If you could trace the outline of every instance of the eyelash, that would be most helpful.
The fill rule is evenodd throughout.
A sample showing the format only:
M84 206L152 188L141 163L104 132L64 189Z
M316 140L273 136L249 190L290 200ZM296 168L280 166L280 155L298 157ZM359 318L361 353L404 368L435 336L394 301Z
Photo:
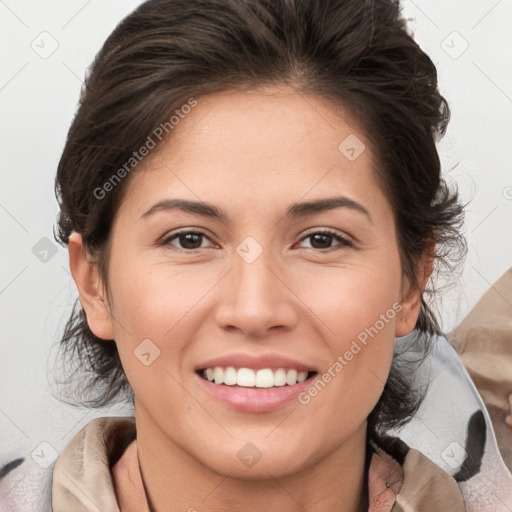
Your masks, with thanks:
M339 242L340 242L340 247L332 247L321 249L310 248L318 252L329 252L353 247L353 242L347 238L341 235L337 232L326 228L321 230L311 232L301 238L300 242L301 242L313 236L318 234L331 236ZM159 242L157 246L169 246L172 240L180 238L178 236L189 234L196 234L209 239L207 235L201 231L187 229L183 229L174 233L170 236L166 237ZM177 248L177 249L188 252L196 251L204 248L187 249L181 248Z

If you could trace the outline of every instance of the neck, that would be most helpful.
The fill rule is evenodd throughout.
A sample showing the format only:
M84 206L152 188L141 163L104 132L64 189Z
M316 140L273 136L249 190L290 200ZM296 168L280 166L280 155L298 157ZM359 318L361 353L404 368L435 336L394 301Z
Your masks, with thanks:
M267 512L274 509L283 512L302 512L309 509L318 512L359 512L368 510L366 463L366 422L341 445L336 447L317 461L303 466L293 473L287 472L286 462L279 468L266 469L253 479L237 477L236 469L228 474L222 474L182 448L179 443L170 439L161 430L142 414L140 419L136 414L138 459L151 512L225 512L247 508L248 503L252 512Z

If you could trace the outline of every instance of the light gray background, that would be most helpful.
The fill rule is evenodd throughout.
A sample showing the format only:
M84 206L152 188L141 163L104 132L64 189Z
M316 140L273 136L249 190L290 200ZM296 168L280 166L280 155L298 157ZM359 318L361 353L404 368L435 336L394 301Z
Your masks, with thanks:
M2 177L0 192L0 220L2 243L0 286L0 307L2 326L1 358L0 451L7 450L5 439L23 443L29 451L36 450L49 462L76 431L95 416L118 414L117 410L89 412L63 405L53 398L48 381L48 368L55 353L54 347L76 294L69 272L66 251L53 241L52 229L58 210L53 191L54 177L67 132L75 111L85 70L114 26L140 2L133 0L73 0L31 1L0 0L0 27L2 54L0 70L0 162ZM448 331L459 323L484 292L512 263L512 166L510 158L512 137L512 0L407 0L403 5L417 40L438 67L441 89L452 109L452 119L447 135L439 147L446 176L457 183L465 201L471 201L466 211L466 230L469 252L462 276L443 296L440 305L444 329Z

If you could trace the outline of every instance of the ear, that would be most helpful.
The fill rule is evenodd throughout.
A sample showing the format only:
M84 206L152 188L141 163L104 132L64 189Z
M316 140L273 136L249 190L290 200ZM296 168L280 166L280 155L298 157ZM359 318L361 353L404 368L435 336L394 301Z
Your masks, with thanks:
M69 252L69 263L72 276L77 287L82 305L85 311L89 327L94 334L98 337L107 340L114 340L114 335L110 311L105 291L102 285L97 264L90 261L89 256L83 243L82 237L79 233L73 232L69 238L68 250Z
M419 289L413 286L408 280L404 280L402 295L401 309L398 315L395 332L395 337L401 337L410 333L415 327L421 308L423 293L427 282L432 270L435 257L435 244L431 244L419 263L417 270L418 273L417 278Z

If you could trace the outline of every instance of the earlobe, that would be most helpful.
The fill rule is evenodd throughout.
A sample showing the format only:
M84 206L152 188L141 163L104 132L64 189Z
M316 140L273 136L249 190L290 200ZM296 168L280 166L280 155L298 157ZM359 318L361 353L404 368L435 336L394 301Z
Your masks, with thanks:
M106 340L110 340L114 339L112 323L107 297L102 286L97 265L90 261L81 236L79 233L73 232L70 236L68 245L70 270L79 293L81 302L86 314L88 325L92 332L98 337Z
M421 306L421 295L419 291L411 289L400 305L402 306L397 318L395 330L395 337L400 337L405 336L411 332L415 327Z
M418 289L407 282L404 286L403 297L401 304L402 308L397 319L395 331L395 336L400 337L405 336L411 332L415 327L421 309L423 294L428 280L432 271L433 265L435 258L435 246L433 243L422 259L418 269Z

